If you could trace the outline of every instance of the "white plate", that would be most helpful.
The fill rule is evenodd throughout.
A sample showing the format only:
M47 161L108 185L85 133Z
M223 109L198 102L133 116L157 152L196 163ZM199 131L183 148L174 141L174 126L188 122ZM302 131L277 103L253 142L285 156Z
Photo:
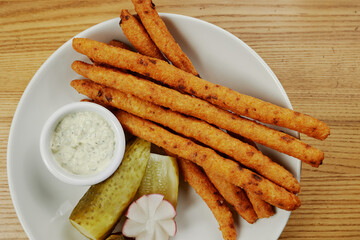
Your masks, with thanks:
M8 145L8 177L11 194L15 208L21 223L30 239L42 240L49 239L55 240L86 239L75 230L68 221L69 214L87 188L67 185L54 178L48 171L41 160L39 149L39 138L41 129L45 121L56 109L68 103L78 101L83 97L70 87L70 81L80 77L71 70L70 64L75 60L87 59L73 50L70 39L52 55L40 68L27 87L18 105L11 127ZM274 103L284 107L291 108L290 102L284 90L275 75L260 57L249 47L235 36L218 27L203 21L189 17L171 14L161 14L170 31L194 64L200 74L204 79L224 85L243 93L251 95ZM177 221L178 231L175 239L204 239L209 240L222 239L217 222L208 208L200 198L188 185L182 183L180 188ZM251 225L237 218L238 239L278 239L290 215L289 212L277 209L276 215L268 219L262 219ZM114 38L127 42L119 26L119 18L101 23L92 27L81 33L76 37L86 37L100 41L107 42ZM265 148L261 147L264 152L283 165L299 179L301 163L296 159ZM297 133L289 132L297 137Z

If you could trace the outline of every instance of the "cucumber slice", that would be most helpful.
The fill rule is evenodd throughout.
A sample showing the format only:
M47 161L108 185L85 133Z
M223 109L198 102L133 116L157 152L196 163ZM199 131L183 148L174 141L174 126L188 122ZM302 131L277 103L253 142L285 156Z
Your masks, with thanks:
M110 234L116 224L124 211L132 201L139 187L145 172L148 161L150 157L150 142L137 138L134 142L128 145L121 164L112 176L106 180L98 184L91 186L85 194L80 200L72 212L69 219L72 225L79 230L82 234L91 239L103 239Z
M176 209L178 195L179 179L179 173L178 166L176 158L168 156L151 153L149 161L143 178L135 198L138 198L144 195L152 194L157 193L163 195L165 200L168 200Z

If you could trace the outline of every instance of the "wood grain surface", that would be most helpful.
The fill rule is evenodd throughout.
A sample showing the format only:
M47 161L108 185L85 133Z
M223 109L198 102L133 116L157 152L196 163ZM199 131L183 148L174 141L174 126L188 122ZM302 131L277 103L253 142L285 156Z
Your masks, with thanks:
M299 196L302 200L301 208L293 212L289 221L282 234L280 239L360 239L360 54L360 1L348 0L292 0L270 1L264 0L242 1L228 0L224 1L206 0L181 1L177 0L156 0L157 11L181 14L202 19L226 29L241 39L256 51L268 64L279 78L289 97L295 110L317 117L330 125L332 134L326 141L317 141L302 135L302 139L326 152L323 166L316 169L303 164L301 179L302 190ZM134 9L130 0L74 1L65 0L41 1L14 1L0 1L0 90L0 150L1 156L0 177L0 239L28 239L16 215L10 196L7 178L6 163L7 141L13 115L23 92L32 77L41 65L56 49L73 36L93 25L118 16L122 8Z

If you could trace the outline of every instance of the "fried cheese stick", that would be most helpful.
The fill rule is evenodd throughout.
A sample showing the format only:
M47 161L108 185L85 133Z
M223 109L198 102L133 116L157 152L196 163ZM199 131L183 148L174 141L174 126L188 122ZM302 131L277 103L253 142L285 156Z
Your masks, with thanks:
M205 172L208 177L212 183L215 187L229 204L233 206L237 213L248 222L251 224L255 222L258 218L258 217L251 203L245 193L242 189L224 180L222 177L211 172Z
M215 84L195 76L167 63L167 62L145 56L119 48L114 48L106 44L92 40L75 38L73 41L73 48L77 51L88 56L88 57L97 61L106 63L113 66L130 70L152 78L173 87L206 100L222 108L230 110L237 114L249 117L265 123L273 124L295 130L315 138L323 140L330 134L330 130L327 124L310 116L266 102L256 98L239 93L226 87ZM289 138L284 141L292 141Z
M253 193L248 191L245 191L256 213L259 218L267 218L273 215L274 215L274 210L272 206L268 203L261 199L260 197ZM230 132L229 134L233 137L242 141L252 146L258 150L258 149L255 143L249 139L245 138L241 136Z
M212 172L223 177L227 181L246 190L254 192L267 202L275 206L285 210L296 210L301 204L300 199L294 194L277 185L257 174L245 168L241 167L238 163L222 157L213 150L199 145L190 140L174 134L151 122L135 116L126 112L119 110L115 114L122 125L127 131L158 146L163 148L173 154L190 161L194 162L208 172Z
M97 66L93 66L76 60L72 65L73 70L85 77L97 82L120 90L127 93L130 93L140 98L171 109L178 112L198 118L224 129L237 133L254 141L269 147L297 158L313 166L319 166L324 158L323 152L287 134L275 130L255 122L246 119L219 108L205 101L156 84L152 82L112 69ZM246 147L247 152L246 156L251 157L255 152ZM230 149L230 151L233 151L232 155L238 154Z
M122 28L123 32L127 38L139 53L151 57L159 59L166 60L159 49L154 43L146 31L142 23L137 20L134 16L130 14L128 10L122 9L120 17L121 17L120 26Z
M244 165L255 170L270 180L291 191L297 193L300 189L300 185L291 173L278 164L272 161L255 148L236 139L219 129L203 121L177 113L146 101L144 101L130 94L127 94L115 89L103 86L88 80L75 80L70 83L79 93L83 94L96 101L102 102L131 113L138 116L161 124L168 127L181 134L199 141L211 147L232 157Z
M167 28L165 24L158 14L156 10L154 5L151 0L132 0L135 7L135 9L139 16L143 25L147 31L151 38L160 50L165 54L166 58L170 60L173 65L187 72L198 76L197 72L190 60L182 50L171 34Z
M189 183L189 184L204 201L210 209L215 217L218 223L224 239L229 240L231 239L236 240L236 231L233 216L229 208L224 199L210 181L206 174L202 172L201 168L193 162L180 158L178 158L179 167L183 177L185 181Z
M268 203L261 199L262 198L253 192L244 190L248 198L252 205L254 210L259 218L268 218L274 215L274 210L272 206Z

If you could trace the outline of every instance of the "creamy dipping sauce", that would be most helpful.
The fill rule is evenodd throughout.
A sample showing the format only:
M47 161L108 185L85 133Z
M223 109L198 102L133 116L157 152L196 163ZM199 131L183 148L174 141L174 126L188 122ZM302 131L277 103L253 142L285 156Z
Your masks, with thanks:
M115 140L114 133L111 127L103 117L96 113L92 112L77 112L75 113L71 113L65 116L56 127L51 144L51 150L55 158L61 166L70 172L79 175L91 175L99 172L105 168L109 164L114 152L115 146Z

